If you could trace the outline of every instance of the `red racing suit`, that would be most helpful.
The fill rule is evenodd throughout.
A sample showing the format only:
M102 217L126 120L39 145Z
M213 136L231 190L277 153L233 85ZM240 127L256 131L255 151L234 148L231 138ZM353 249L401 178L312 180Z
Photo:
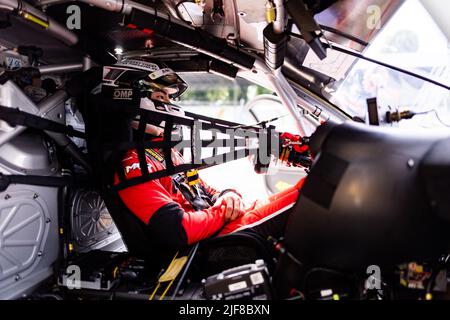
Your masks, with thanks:
M132 212L149 227L149 231L163 243L167 244L171 248L179 248L213 236L231 233L263 224L293 207L298 197L300 187L303 183L303 179L295 186L278 194L273 195L266 201L256 201L249 206L244 214L235 220L227 223L225 217L225 211L218 206L196 211L183 195L174 185L170 176L156 179L118 191L120 198L128 208ZM122 161L122 169L125 173L125 178L129 179L142 175L136 150L129 150L125 155ZM146 159L149 173L165 169L163 163L146 154ZM200 179L200 183L211 197L216 196L220 193ZM172 160L175 166L184 162L182 156L174 150ZM115 183L119 182L116 174Z

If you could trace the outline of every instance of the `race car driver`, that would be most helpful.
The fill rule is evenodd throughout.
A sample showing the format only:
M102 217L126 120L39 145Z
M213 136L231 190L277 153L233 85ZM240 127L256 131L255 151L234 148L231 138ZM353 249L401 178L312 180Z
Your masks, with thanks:
M119 191L120 198L132 213L138 217L148 228L148 232L172 249L178 249L213 236L219 236L243 230L259 233L265 240L268 236L277 238L282 236L289 212L296 202L303 180L299 181L296 185L267 199L246 203L237 190L228 189L219 191L209 186L199 177L197 171L188 172L156 179L132 186ZM161 62L140 58L123 60L112 66L104 67L102 87L138 88L141 93L140 108L175 115L183 115L181 108L170 103L170 99L179 97L187 88L187 84L173 71ZM298 143L301 137L285 133L280 136L282 141L281 153L286 161L296 166L295 159L308 157L308 147ZM117 170L123 170L127 180L141 175L140 164L136 150L130 149L124 154L121 167ZM156 149L146 149L146 159L149 172L155 172L165 169L163 151ZM146 124L145 133L155 141L164 139L164 123L159 126ZM184 162L183 158L179 151L172 149L172 162L176 165ZM289 156L287 156L286 142L295 142L294 147L289 149ZM131 127L138 129L138 121L131 121ZM116 174L115 182L119 182Z

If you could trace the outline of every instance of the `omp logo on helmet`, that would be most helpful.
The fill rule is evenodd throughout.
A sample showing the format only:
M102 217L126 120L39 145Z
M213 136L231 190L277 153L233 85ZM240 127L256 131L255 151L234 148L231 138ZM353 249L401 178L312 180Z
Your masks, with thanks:
M122 100L132 100L133 90L131 89L125 89L115 88L113 92L113 99Z

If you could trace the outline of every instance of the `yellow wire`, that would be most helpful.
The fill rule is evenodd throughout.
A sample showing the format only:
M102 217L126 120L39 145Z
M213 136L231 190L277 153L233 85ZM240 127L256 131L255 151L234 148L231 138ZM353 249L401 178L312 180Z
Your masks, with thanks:
M158 283L156 287L150 296L148 300L153 300L153 298L159 288L161 284L158 280ZM171 283L169 283L168 287L167 287L162 296L160 299L161 300L164 296L168 289L171 285L174 280L172 280ZM170 264L168 265L170 266L176 258L178 254L178 251L173 258Z
M169 289L172 285L175 279L175 277L169 284L159 299L160 300L162 300L168 291Z
M155 294L159 288L161 283L159 281L156 287L151 295L148 300L153 300L153 298Z

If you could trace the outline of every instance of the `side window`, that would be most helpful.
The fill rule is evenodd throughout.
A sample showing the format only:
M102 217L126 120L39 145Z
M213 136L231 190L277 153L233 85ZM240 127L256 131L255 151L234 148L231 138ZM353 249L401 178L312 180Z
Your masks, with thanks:
M245 105L259 95L264 94L271 94L271 91L240 78L232 81L218 75L202 73L181 73L180 76L189 85L188 89L181 97L179 103L184 109L194 113L198 113L207 116L247 124L253 124L254 119L245 114L244 109Z
M410 120L400 122L399 126L404 127L427 128L450 127L450 95L448 90L401 73L360 59L355 65L347 77L333 95L332 101L351 114L363 118L367 117L366 98L377 97L381 115L388 111L408 109L420 114ZM364 53L368 57L414 72L447 85L450 83L450 49L448 32L445 32L445 22L437 11L441 7L440 3L433 3L427 1L409 0L405 1ZM410 18L414 16L414 23Z

